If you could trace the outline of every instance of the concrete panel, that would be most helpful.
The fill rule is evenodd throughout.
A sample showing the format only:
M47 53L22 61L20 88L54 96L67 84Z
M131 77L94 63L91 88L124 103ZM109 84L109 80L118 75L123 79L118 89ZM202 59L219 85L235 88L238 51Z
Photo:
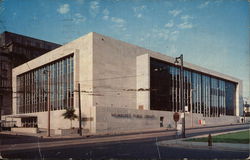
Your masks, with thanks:
M94 55L93 63L94 67L93 74L94 96L93 94L94 101L94 105L98 107L101 106L118 106L123 107L136 108L136 77L138 76L136 72L136 56L146 53L144 49L104 36L94 33L93 42L93 57Z
M150 108L150 58L148 54L143 54L145 55L137 56L136 59L136 71L138 76L136 78L137 83L136 81L137 87L136 85L137 93L137 109L144 109L149 110Z
M14 132L18 132L27 133L31 133L35 134L38 133L38 128L11 128L11 131Z
M65 136L66 135L77 134L78 133L78 129L58 129L56 130L55 131L55 135L60 135Z
M161 128L160 122L160 117L164 117L163 118L162 124L164 128L175 128L175 123L173 117L174 112L162 111L144 110L140 110L128 108L108 107L96 107L96 133L116 133L126 131L140 130L149 129L157 129ZM203 117L202 114L193 114L191 119L191 113L186 113L186 127L189 128L194 127L209 126L218 125L231 124L240 123L239 118L241 117L233 116L209 117ZM203 124L199 124L199 119L206 123ZM178 123L183 123L180 119Z
M241 80L240 79L236 87L236 108L235 110L236 116L240 116L243 115L243 107L244 109L243 105L244 107L243 94L243 90L242 85L243 87L243 81Z

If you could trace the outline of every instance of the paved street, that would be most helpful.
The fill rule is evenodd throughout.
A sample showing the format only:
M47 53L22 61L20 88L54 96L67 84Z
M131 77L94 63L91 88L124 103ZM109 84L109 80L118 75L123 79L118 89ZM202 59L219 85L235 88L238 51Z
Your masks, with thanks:
M246 152L218 151L212 150L184 149L180 148L162 147L157 148L156 144L155 146L156 139L152 138L148 138L150 139L143 140L112 142L112 143L80 145L69 146L63 147L59 147L51 149L44 149L40 150L36 149L22 152L18 152L13 154L7 153L3 154L4 157L13 158L33 158L37 159L44 158L81 158L92 159L96 158L100 159L107 158L231 158L246 158L249 154Z
M214 150L183 148L166 147L155 145L158 141L174 139L174 131L161 131L157 132L153 132L141 134L129 134L113 136L99 136L87 138L74 138L65 140L57 138L56 142L54 138L46 139L42 139L35 137L30 137L29 141L21 140L28 137L19 137L16 144L7 143L2 143L1 149L3 158L34 158L38 159L43 158L84 158L89 159L98 158L159 158L157 159L166 158L244 158L248 157L248 152ZM214 127L210 128L188 129L187 132L187 137L210 133L217 133L219 132L249 128L249 125L234 125L232 126Z

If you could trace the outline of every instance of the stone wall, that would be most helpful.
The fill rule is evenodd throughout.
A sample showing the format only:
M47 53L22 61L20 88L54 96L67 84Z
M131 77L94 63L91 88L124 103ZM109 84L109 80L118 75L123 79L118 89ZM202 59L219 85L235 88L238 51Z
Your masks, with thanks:
M131 109L127 108L105 107L96 107L96 132L98 133L102 132L103 133L114 133L118 132L138 130L149 129L158 129L162 127L167 128L175 128L175 123L173 117L174 112L163 111L141 110ZM194 127L209 126L240 123L240 117L234 116L209 117L204 117L200 114L193 114L191 117L191 113L185 113L186 123L186 128ZM181 123L180 119L177 123ZM204 123L201 124L198 122L202 122L200 120ZM161 120L163 116L162 123Z

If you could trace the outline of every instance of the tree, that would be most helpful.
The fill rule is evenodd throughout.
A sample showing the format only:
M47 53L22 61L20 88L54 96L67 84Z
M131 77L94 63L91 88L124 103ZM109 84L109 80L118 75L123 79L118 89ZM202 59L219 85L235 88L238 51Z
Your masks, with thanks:
M69 119L71 122L71 129L72 127L72 120L76 119L77 117L77 115L75 113L75 109L73 108L67 108L65 112L64 114L63 112L62 116L65 118L63 119Z

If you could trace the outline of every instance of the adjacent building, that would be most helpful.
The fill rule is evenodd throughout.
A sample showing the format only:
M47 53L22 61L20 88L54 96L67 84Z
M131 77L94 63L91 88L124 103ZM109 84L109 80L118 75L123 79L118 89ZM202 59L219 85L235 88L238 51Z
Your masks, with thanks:
M250 105L248 103L247 105L247 101L244 105L244 116L248 116L249 118L250 114Z
M37 39L17 34L9 32L6 31L1 34L0 35L0 111L0 115L4 115L11 114L12 112L12 82L11 84L12 78L12 72L11 74L12 68L13 68L39 56L43 54L60 46L61 45L57 44Z
M12 80L11 82L12 72L11 57L9 53L8 55L8 49L6 48L0 47L0 116L1 118L1 113L4 114L11 114L12 106L11 107L12 101Z
M48 120L48 105L50 109L51 128L55 130L65 129L70 127L70 121L63 118L62 114L64 113L66 108L75 108L77 115L81 105L82 114L83 128L93 133L102 132L115 132L144 129L153 129L162 127L166 127L170 128L174 127L173 112L183 112L180 103L180 66L174 65L175 58L170 57L159 53L105 36L95 33L90 33L13 69L13 114L11 118L15 120L17 126L38 126L38 128L47 128ZM241 99L242 95L242 81L236 78L192 64L184 62L184 103L188 110L186 114L186 127L195 127L203 125L216 125L223 124L238 123L240 119L240 109L242 105ZM78 121L74 120L73 126L78 128ZM80 98L79 96L78 85L80 85Z

